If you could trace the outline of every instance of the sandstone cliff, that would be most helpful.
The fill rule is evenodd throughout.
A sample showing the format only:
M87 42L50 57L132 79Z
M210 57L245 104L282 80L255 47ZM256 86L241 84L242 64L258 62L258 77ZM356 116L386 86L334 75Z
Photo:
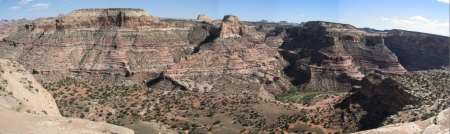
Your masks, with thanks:
M417 103L418 99L419 98L414 96L407 92L411 89L407 89L394 79L377 74L371 74L363 78L362 82L361 93L368 97L368 100L374 99L383 101L385 103L390 105L393 111L401 111L406 105L411 104Z
M263 88L271 92L275 93L283 91L289 86L286 80L281 77L281 71L285 64L281 57L276 50L272 49L264 43L264 33L254 31L249 33L247 27L235 16L226 15L223 19L222 23L217 34L212 34L208 35L211 41L201 45L197 48L198 52L182 58L180 61L163 72L163 78L169 79L182 86L186 89L204 92L209 92L212 90L220 91L226 89L227 86L235 85L241 88L258 91L260 87L251 86L261 84ZM253 34L262 34L261 37L251 35Z
M113 8L108 9L85 9L75 10L68 14L55 20L57 30L58 29L64 30L71 29L75 29L79 30L82 29L86 29L99 28L103 26L115 26L127 29L140 28L140 29L160 27L168 27L163 23L162 23L156 18L147 14L144 10L140 9Z
M3 57L19 61L30 71L33 71L38 79L42 78L48 81L61 79L67 76L74 76L74 74L79 74L85 78L89 78L95 82L120 82L115 78L127 76L134 76L132 80L136 83L141 83L139 76L146 76L151 79L158 77L162 71L179 60L181 56L192 53L193 47L189 42L201 42L205 37L202 38L201 33L195 33L195 30L191 31L182 25L173 24L162 22L139 9L84 9L82 10L76 10L64 16L54 19L49 18L36 20L20 28L8 37L4 39L3 44L7 46L1 50Z
M444 37L421 33L392 31L388 33L382 32L369 32L358 29L351 25L317 21L306 23L300 26L279 25L242 22L237 16L227 15L220 21L211 21L204 15L199 15L198 20L185 20L167 19L161 20L150 15L141 9L109 8L111 9L81 9L57 18L41 18L20 26L4 37L1 42L0 57L18 61L29 71L33 71L35 77L40 80L49 81L57 81L69 76L84 78L96 83L105 83L126 84L128 80L135 84L145 84L151 86L163 79L172 84L160 84L156 86L163 88L173 85L181 89L196 89L208 91L213 88L214 83L224 83L225 77L218 77L219 74L229 74L237 76L245 76L242 84L237 85L249 87L248 83L261 83L257 86L272 87L277 92L288 89L290 85L301 86L315 90L348 90L360 85L362 78L370 71L379 71L386 74L402 74L409 70L433 69L444 68L448 61L448 45L441 45L449 42ZM194 76L202 79L194 80L185 78ZM186 73L196 69L197 73ZM291 78L291 82L287 81L287 76ZM416 58L410 55L421 55ZM214 76L205 72L213 72ZM270 86L272 82L277 85Z
M123 84L127 79L139 84L143 82L158 79L167 79L182 87L190 90L209 91L216 86L226 83L244 81L236 85L250 87L249 84L264 85L274 92L281 92L289 87L288 81L274 83L281 78L281 70L285 64L275 49L268 47L265 43L265 33L252 30L236 16L228 15L220 22L209 23L170 21L161 21L147 14L139 9L83 9L74 11L64 16L54 19L48 18L36 20L22 27L10 36L4 39L5 49L1 50L3 56L23 63L29 71L33 71L38 79L49 81L61 80L67 76L75 76L87 78L94 82L102 82ZM185 79L188 77L198 80ZM163 83L162 88L168 87ZM253 89L260 89L259 85ZM236 76L245 76L240 79ZM163 71L165 75L160 75Z
M20 65L16 62L12 62L8 60L0 59L0 95L3 97L0 97L0 133L133 133L133 131L129 129L101 122L94 122L86 120L62 117L54 100L49 92L45 89Z
M397 55L400 62L408 71L412 71L432 69L448 69L449 65L449 37L442 36L438 35L426 34L415 32L400 30L391 30L386 38L386 46L393 52Z
M383 72L400 74L406 72L402 65L398 61L396 55L389 50L385 45L383 35L379 34L372 34L361 31L350 25L325 22L309 22L304 25L304 29L299 29L296 36L287 39L280 48L284 49L283 54L287 57L291 57L291 63L298 72L306 76L303 80L299 81L300 84L305 82L305 86L312 89L325 90L351 89L353 85L357 84L364 76L362 72L373 70L378 70Z

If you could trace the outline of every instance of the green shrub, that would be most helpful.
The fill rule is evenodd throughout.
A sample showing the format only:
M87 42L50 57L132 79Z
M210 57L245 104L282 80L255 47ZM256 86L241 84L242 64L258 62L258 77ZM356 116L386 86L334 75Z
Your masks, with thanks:
M18 104L20 105L13 106L12 109L17 112L21 112L20 111L22 108L22 104Z
M426 113L422 116L422 120L425 120L431 117L435 116L435 113Z

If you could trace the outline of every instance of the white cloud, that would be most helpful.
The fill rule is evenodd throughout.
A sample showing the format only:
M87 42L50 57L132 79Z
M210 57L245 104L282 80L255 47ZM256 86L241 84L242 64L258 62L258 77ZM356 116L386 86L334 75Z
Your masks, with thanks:
M37 3L39 4L35 4L29 9L27 10L33 10L42 9L46 9L51 5L48 3Z
M409 29L404 29L407 30L419 31L424 32L438 34L443 35L447 35L448 37L449 32L448 30L450 27L448 22L431 21L421 16L414 16L407 19L402 19L390 18L382 17L381 20L390 22L391 23L395 25L403 26Z
M21 1L17 3L20 5L24 5L34 0L21 0Z
M450 0L438 0L436 1L445 3L450 4Z
M17 6L16 6L9 8L9 10L16 10L21 8Z
M427 19L420 16L415 16L408 18L411 20L417 20L427 22L431 22L431 21Z

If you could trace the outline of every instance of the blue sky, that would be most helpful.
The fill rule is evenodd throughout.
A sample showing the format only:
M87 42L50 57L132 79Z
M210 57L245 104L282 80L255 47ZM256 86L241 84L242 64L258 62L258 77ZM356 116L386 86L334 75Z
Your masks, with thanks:
M449 36L449 0L0 0L0 19L18 19L22 18L33 19L41 17L49 17L56 16L60 13L68 14L73 10L83 8L141 8L151 15L156 17L179 18L196 18L198 14L205 14L212 19L220 19L225 15L230 14L238 16L241 20L250 21L259 21L263 19L276 22L284 20L290 22L303 22L317 20L334 22L351 24L357 27L368 27L382 30L387 29L400 29L438 34Z

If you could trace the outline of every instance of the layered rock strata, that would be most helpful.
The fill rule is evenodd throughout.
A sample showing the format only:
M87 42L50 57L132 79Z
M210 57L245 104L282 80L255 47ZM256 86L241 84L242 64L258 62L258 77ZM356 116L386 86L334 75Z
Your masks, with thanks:
M10 36L4 39L3 44L8 44L5 48L1 50L4 57L19 61L36 74L38 78L45 77L46 80L53 79L57 80L65 77L55 78L47 78L50 77L56 77L61 74L67 75L76 74L83 77L89 78L93 81L97 82L110 81L115 81L118 76L135 76L134 83L140 83L140 75L151 77L158 77L161 72L169 66L179 61L180 57L191 53L193 49L189 42L201 42L205 37L198 33L198 29L186 27L182 25L178 25L162 22L146 13L140 9L84 9L80 10L76 10L64 16L54 19L39 19L22 27ZM104 79L104 75L112 76Z
M444 69L448 70L449 64L449 37L442 36L438 35L426 34L415 32L400 30L391 30L386 38L386 45L390 50L396 54L398 58L401 63L408 71L412 71L432 69Z
M226 86L233 85L242 85L247 89L259 90L259 86L251 88L253 84L261 84L263 88L275 93L281 92L289 87L288 82L281 77L281 70L285 64L281 57L276 50L272 49L264 43L264 33L255 31L251 33L242 22L235 16L228 16L223 17L223 21L219 28L218 35L212 34L208 36L214 40L202 45L198 48L198 52L183 58L176 64L172 66L163 72L163 77L169 79L182 86L186 89L204 92L223 90ZM256 38L250 34L262 34L262 37Z
M385 45L383 35L379 34L371 34L361 31L350 25L325 22L309 22L304 25L305 28L297 31L298 35L292 38L288 38L281 47L285 56L292 57L291 63L295 64L295 69L302 74L308 77L299 83L304 83L307 88L319 90L330 90L351 89L353 85L357 84L364 76L363 71L376 70L388 73L401 74L407 72L398 61L396 55L389 50Z
M292 77L292 84L315 90L347 90L357 86L367 72L375 70L388 74L401 74L407 71L403 66L408 66L408 70L436 68L445 68L445 64L448 59L448 52L444 52L448 46L442 37L428 34L407 32L401 34L394 29L390 33L382 32L366 32L347 24L314 21L297 26L255 23L243 23L237 16L227 15L220 21L211 21L204 15L199 15L198 20L181 20L167 19L161 20L146 13L141 9L132 9L112 8L110 9L81 9L57 18L41 18L17 27L12 33L5 34L1 42L0 57L18 61L24 65L28 71L33 71L37 79L48 81L57 81L69 76L88 78L91 82L124 84L126 80L131 80L133 84L150 84L162 79L171 81L172 85L178 85L182 82L171 76L173 72L189 72L189 70L177 70L190 68L190 64L196 62L208 63L194 68L201 70L212 70L216 73L239 69L243 71L231 72L238 76L250 74L256 76L266 77L266 74L272 74L277 79L284 75ZM182 84L181 88L193 89L188 87L193 83L207 87L205 91L212 89L212 84L205 84L199 80ZM204 65L215 64L217 58L223 58L225 62L209 67ZM412 55L418 55L422 62L407 62L417 60ZM178 73L184 77L191 77L189 73ZM245 80L260 83L267 80ZM223 64L233 64L240 67L227 66ZM163 74L167 74L171 79L165 79ZM290 85L289 81L279 85ZM284 60L290 61L289 67ZM265 71L247 71L249 70L267 70Z

